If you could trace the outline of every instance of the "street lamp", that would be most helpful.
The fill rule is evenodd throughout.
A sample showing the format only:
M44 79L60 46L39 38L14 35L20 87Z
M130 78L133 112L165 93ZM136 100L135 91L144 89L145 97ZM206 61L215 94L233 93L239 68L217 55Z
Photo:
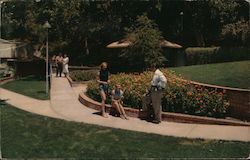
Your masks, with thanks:
M184 19L183 15L184 17L184 12L182 10L179 14L181 17L181 36L182 34L181 38L182 44L183 42L184 35L183 28L183 17Z
M48 67L49 69L48 64L48 29L52 27L51 26L47 20L43 26L46 30L47 32L45 33L47 33L46 37L47 35L46 46L46 93L48 96L48 86L49 88L48 79Z
M184 13L182 12L179 13L179 14L181 17L181 29L183 32L183 17Z

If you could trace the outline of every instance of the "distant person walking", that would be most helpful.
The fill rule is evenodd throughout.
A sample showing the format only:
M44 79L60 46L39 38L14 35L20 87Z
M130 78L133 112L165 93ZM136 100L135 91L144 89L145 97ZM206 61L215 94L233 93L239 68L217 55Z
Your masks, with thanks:
M101 115L106 118L108 117L105 111L105 106L106 98L108 94L110 80L109 79L110 74L108 68L108 64L105 62L103 62L100 66L100 70L97 75L96 77L97 81L99 84L99 89L102 100L101 105Z
M51 59L52 71L53 72L55 72L55 70L53 70L57 68L56 61L56 55L53 55Z
M151 82L151 87L148 93L144 96L142 100L143 104L143 110L148 112L148 115L146 116L150 116L149 110L150 112L149 106L152 101L153 111L154 112L153 119L153 123L160 123L162 119L161 116L162 108L161 101L162 97L162 93L166 86L167 80L163 73L158 69L154 68L151 69L155 71L153 78Z
M56 72L56 77L58 77L58 75L61 77L63 66L63 58L61 52L56 58L56 67L57 65Z
M65 76L65 77L69 75L68 62L69 64L69 58L66 53L65 55L64 53L63 64L63 72Z

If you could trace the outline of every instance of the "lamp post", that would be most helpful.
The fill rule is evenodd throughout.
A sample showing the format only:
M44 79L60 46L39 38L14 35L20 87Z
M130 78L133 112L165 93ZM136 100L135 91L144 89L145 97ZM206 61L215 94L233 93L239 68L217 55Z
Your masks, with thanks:
M48 72L48 67L49 69L48 64L48 31L50 27L51 29L51 26L47 20L43 26L46 30L47 35L45 36L47 37L46 44L46 93L48 96L48 90L49 86L48 81L48 75L49 77Z
M183 44L183 40L184 36L183 33L184 35L183 28L183 20L184 12L182 10L179 14L181 17L181 36L182 34L181 39Z

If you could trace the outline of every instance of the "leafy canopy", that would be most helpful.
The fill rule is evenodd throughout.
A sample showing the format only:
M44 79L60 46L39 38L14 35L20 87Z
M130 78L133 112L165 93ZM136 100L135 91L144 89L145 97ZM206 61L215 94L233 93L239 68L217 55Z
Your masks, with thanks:
M158 66L162 66L166 60L164 56L162 54L162 50L160 46L160 42L163 38L156 24L153 20L151 20L144 14L145 15L138 16L136 20L134 25L130 26L132 27L126 29L127 33L125 38L133 44L123 50L123 56L127 57L130 63L139 67L142 69L146 69L146 68Z

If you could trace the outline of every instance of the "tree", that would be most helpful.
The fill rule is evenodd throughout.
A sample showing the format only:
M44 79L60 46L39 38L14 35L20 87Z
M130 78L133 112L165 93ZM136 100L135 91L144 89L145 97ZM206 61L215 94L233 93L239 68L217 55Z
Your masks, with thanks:
M249 23L244 20L240 20L235 23L233 23L227 24L223 26L222 31L221 33L224 38L228 41L227 43L229 44L236 43L236 45L242 45L240 44L246 45L250 45L250 36Z
M249 25L247 21L249 20L249 3L242 0L211 0L206 2L208 5L209 10L210 14L210 20L212 24L217 27L210 27L214 29L216 28L217 29L217 33L215 33L217 39L220 39L220 45L235 46L243 45L247 45L247 41L249 40Z
M140 15L142 16L138 16L134 25L127 29L126 39L133 43L132 44L132 45L128 47L123 50L123 56L125 56L129 61L132 66L132 63L134 67L138 67L138 69L145 69L150 67L159 66L163 65L166 60L164 56L162 54L162 50L160 46L160 42L163 38L155 22L151 20L145 15Z

